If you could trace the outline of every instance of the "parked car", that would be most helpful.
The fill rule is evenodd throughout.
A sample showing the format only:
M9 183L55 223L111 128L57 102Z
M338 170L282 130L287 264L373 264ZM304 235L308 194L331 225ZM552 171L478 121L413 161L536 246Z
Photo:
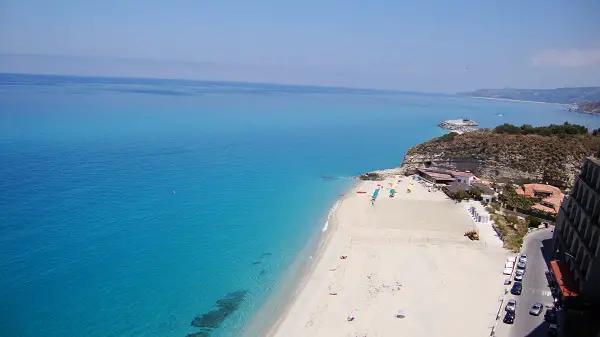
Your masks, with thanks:
M540 303L535 303L531 308L529 312L529 314L536 316L539 316L542 311L543 307L544 306Z
M520 295L522 291L522 283L517 281L516 283L515 281L511 289L511 294L516 295Z
M505 305L505 310L508 311L516 311L516 308L517 304L516 300L512 299L508 301L506 307Z
M515 312L513 311L507 311L507 312L503 320L504 323L509 324L513 324L514 322L515 316Z
M517 265L517 269L522 269L522 270L526 269L526 262L519 262Z
M549 328L548 329L548 336L557 336L558 326L555 324L550 324Z
M523 253L520 254L520 257L523 258L527 258L527 254L523 252Z
M524 272L525 274L524 270L517 270L515 274L514 280L517 281L521 281L523 280Z
M550 323L551 324L555 324L556 322L556 312L552 309L547 309L544 316L546 322Z
M520 257L519 260L519 262L525 263L526 265L527 261L527 257Z

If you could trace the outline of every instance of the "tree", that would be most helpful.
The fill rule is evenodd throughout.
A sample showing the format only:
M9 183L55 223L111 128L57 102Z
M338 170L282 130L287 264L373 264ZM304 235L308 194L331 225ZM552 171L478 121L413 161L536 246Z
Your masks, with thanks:
M529 209L533 206L534 202L525 197L517 194L513 186L509 184L506 184L503 189L503 193L502 196L506 203L510 206L518 209L525 210Z
M484 192L483 190L477 187L475 187L471 189L470 192L476 200L480 200L483 198L481 197Z
M533 216L529 216L527 217L528 225L529 227L536 228L540 226L542 222L543 221L539 218Z
M515 224L519 224L519 218L517 216L513 215L509 215L505 217L508 222L517 225Z

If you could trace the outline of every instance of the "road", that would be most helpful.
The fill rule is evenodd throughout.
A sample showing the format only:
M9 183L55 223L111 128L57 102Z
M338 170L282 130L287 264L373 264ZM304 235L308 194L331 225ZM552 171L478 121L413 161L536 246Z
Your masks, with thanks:
M522 294L517 296L513 295L509 292L505 297L503 304L504 306L509 299L515 299L517 303L516 317L513 325L508 325L502 322L504 314L504 307L502 310L502 315L499 320L496 336L507 337L543 337L547 336L547 330L548 326L543 317L546 307L539 316L534 316L529 314L529 310L534 303L538 302L548 306L552 305L553 299L548 286L545 273L548 269L546 261L551 255L551 241L553 233L553 229L542 229L529 234L525 238L521 252L525 252L528 257L526 272L523 281L523 289Z

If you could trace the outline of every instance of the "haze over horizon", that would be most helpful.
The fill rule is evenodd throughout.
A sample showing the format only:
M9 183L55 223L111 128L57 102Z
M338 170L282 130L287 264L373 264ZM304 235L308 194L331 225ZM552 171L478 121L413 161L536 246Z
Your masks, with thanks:
M348 4L340 1L279 3L271 0L254 2L214 1L195 2L179 0L168 3L136 0L123 3L116 1L89 3L67 0L50 3L39 0L1 0L0 9L0 72L97 76L170 78L315 85L436 92L455 92L486 88L546 88L588 86L600 86L600 21L595 19L600 12L600 2L587 0L577 2L532 0L526 3L511 0L500 3L484 3L473 0L464 1L461 6L451 6L440 0L433 0L425 4L406 1L381 1L377 3Z

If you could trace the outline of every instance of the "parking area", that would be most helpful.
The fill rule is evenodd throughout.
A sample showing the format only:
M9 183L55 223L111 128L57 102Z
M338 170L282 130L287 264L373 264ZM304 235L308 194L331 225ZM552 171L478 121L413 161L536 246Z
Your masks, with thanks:
M524 256L515 255L514 269L510 276L510 284L505 284L505 293L502 299L493 335L504 337L536 337L547 336L550 325L544 317L547 310L552 311L554 300L546 276L548 269L543 253L545 248L543 242L547 242L552 236L552 229L543 229L529 234L526 238L521 252Z

